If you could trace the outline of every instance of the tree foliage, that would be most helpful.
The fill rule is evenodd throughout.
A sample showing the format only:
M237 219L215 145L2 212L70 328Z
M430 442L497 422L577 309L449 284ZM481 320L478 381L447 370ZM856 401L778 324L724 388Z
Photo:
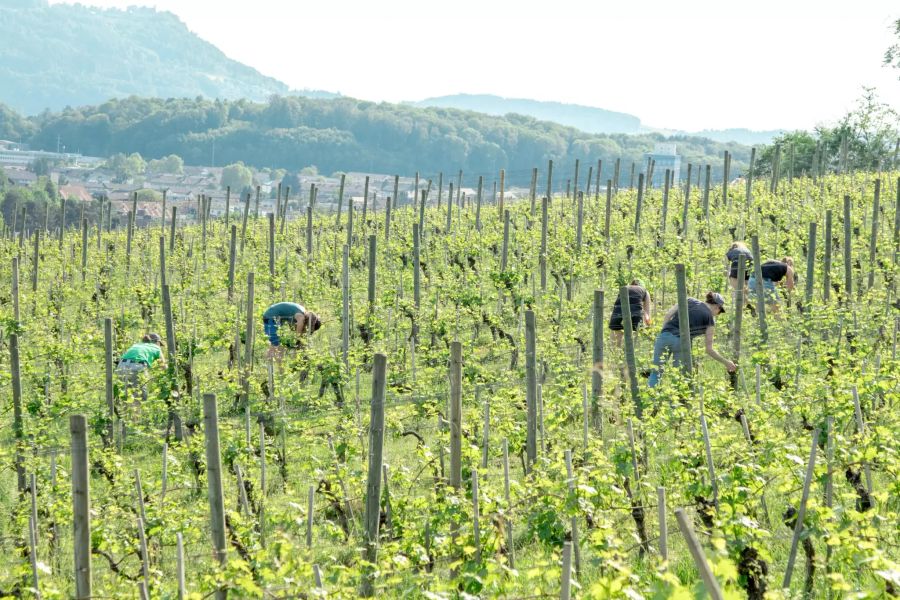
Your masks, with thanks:
M40 115L24 121L9 111L0 111L0 130L10 126L27 133L25 140L34 148L55 149L58 139L85 154L99 156L136 152L155 160L175 153L189 165L207 165L214 145L217 161L226 164L241 161L250 166L286 169L295 172L315 164L318 172L353 171L433 175L462 168L466 174L494 177L503 168L511 184L528 185L533 167L543 167L553 159L555 173L571 173L576 159L581 159L586 173L587 165L603 159L602 180L612 178L614 159L622 159L621 183L628 185L631 162L643 163L645 154L663 139L676 142L684 163L712 164L714 175L720 175L724 150L733 152L732 172L739 172L749 159L748 147L685 136L594 134L516 114L500 117L453 109L416 107L343 98L325 100L293 96L273 96L264 104L244 100L158 99L132 97ZM557 182L566 184L562 174Z

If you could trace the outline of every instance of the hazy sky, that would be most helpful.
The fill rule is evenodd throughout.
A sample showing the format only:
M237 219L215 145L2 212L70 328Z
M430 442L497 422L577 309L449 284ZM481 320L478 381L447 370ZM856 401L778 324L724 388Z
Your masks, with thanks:
M762 0L737 2L636 0L612 3L599 1L459 0L438 3L426 0L321 0L316 2L265 0L234 2L227 0L83 0L90 5L122 7L141 3L176 13L197 34L221 48L229 56L297 88L321 89L377 101L416 100L431 96L466 92L569 102L628 112L639 117L645 125L694 130L729 127L772 128L806 128L836 119L852 107L863 86L876 86L883 100L900 109L900 71L880 66L884 52L891 41L890 22L900 16L898 0Z

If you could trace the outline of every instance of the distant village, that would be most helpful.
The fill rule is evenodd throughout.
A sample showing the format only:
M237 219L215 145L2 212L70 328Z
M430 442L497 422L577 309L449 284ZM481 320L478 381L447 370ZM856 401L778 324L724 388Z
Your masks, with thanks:
M110 165L109 159L71 153L30 150L16 143L0 139L0 168L5 176L7 185L31 187L43 174L57 186L59 197L74 202L108 201L113 222L125 223L137 192L135 220L136 226L146 226L161 219L164 193L167 218L171 218L171 209L175 207L178 221L189 222L197 219L201 196L206 198L211 217L224 217L227 205L233 214L242 214L248 192L251 196L250 210L255 210L257 199L260 214L275 213L279 187L287 174L284 170L259 170L247 166L252 175L251 184L242 190L229 190L223 183L224 166L212 167L182 166L177 173L147 169L143 172L125 177ZM308 168L291 177L292 183L300 182L297 190L282 186L281 193L288 194L287 217L297 217L305 213L314 186L316 210L336 210L341 188L341 174L323 175ZM369 209L382 209L394 192L395 174L348 172L344 174L344 205L352 201L354 206L362 208L366 183L368 177ZM450 185L454 184L454 194L474 200L478 189L465 186L456 190L458 173L443 173L442 180L401 176L396 184L400 206L413 204L418 183L419 194L428 189L428 203L437 203L439 191L446 199ZM496 181L484 181L483 200L488 205L499 193ZM527 196L531 192L524 188L506 187L503 192L506 200Z

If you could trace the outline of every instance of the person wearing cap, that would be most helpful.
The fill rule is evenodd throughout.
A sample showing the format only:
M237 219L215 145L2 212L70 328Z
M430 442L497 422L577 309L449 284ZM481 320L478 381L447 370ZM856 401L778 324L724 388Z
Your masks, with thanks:
M162 342L160 335L156 333L149 333L143 336L141 342L134 344L121 356L116 368L116 373L126 386L126 395L130 388L140 387L142 400L147 401L147 393L146 386L141 384L141 375L157 362L164 365L161 348Z
M690 337L693 338L705 335L706 353L711 357L725 366L728 372L735 372L736 364L722 356L714 349L713 344L715 329L715 317L724 311L725 300L720 293L710 292L706 296L705 301L701 301L694 298L688 298L688 314ZM684 359L681 353L680 328L677 304L667 312L662 329L655 342L653 356L653 363L657 367L651 372L648 383L651 388L657 385L661 377L664 357L671 355L674 366L680 366Z
M748 247L742 242L736 241L731 244L726 254L726 259L728 263L727 274L731 288L737 291L738 281L738 275L739 259L742 255L745 259L745 284L752 270L752 254Z
M649 326L652 314L651 301L650 295L639 279L633 279L627 287L629 302L629 312L632 324L632 331L639 329L642 324ZM612 333L613 341L617 346L621 346L624 335L624 328L620 296L617 296L613 307L608 326Z
M789 291L793 290L795 283L795 275L792 257L784 257L781 261L771 260L765 261L760 267L766 304L773 312L778 310L779 296L775 285L782 285ZM750 296L756 296L756 282L755 275L751 275L748 283Z
M284 346L296 347L304 334L310 334L318 330L321 326L321 321L317 315L300 304L289 302L279 302L268 307L263 315L264 330L270 342L268 357L280 360ZM296 334L296 340L282 340L278 330L285 325L289 325Z

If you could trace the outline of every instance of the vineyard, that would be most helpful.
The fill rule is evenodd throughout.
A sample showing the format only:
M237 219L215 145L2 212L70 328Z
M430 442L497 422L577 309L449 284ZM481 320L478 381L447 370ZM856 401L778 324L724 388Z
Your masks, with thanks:
M488 193L469 196L422 180L412 205L342 199L340 212L317 210L313 190L300 214L286 214L280 195L276 214L259 214L250 196L238 199L229 217L212 218L201 196L197 223L179 225L170 214L148 228L109 229L108 214L49 232L38 223L7 223L0 245L0 356L4 405L0 458L0 597L81 598L544 598L879 598L900 596L900 443L897 264L900 238L900 180L897 172L859 172L715 182L690 172L681 185L617 187L574 176L569 192L557 194L552 167L533 174L530 198L512 201ZM653 342L668 308L711 290L726 296L726 311L717 320L715 347L739 366L733 377L694 344L692 369L669 368L658 387L647 387ZM752 310L728 286L724 254L733 240L747 240L755 261L792 255L800 281L775 312L751 298ZM279 362L268 360L261 312L279 300L298 301L321 316L324 325ZM114 371L117 358L146 332L161 333L166 366L150 369L145 402L127 396ZM654 300L653 323L612 344L606 324L620 287L640 277Z

